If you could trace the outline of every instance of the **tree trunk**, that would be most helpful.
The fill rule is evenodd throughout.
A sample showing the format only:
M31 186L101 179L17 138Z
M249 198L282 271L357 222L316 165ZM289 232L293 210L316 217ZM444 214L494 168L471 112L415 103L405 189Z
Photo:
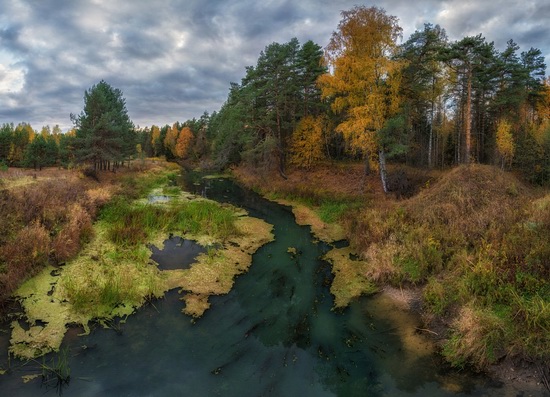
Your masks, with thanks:
M435 94L434 95L435 89L435 78L432 78L432 88L431 109L431 118L429 134L428 151L428 168L432 168L433 164L432 163L433 139L433 135L434 113L435 102L434 98Z
M365 156L365 162L364 173L362 177L361 184L361 191L364 192L365 188L366 178L369 174L370 175L370 157L368 151Z
M384 192L384 193L388 193L387 180L386 162L384 150L380 148L379 153L379 164L381 181Z
M471 99L472 91L472 72L470 67L468 71L467 90L467 97L465 113L465 147L464 164L470 164L471 142L471 105L472 97Z

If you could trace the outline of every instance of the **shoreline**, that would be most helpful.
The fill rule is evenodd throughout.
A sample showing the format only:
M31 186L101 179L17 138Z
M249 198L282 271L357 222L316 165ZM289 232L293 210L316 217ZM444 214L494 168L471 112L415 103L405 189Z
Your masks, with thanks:
M472 371L492 380L503 384L515 396L526 392L525 397L550 396L550 391L544 383L544 376L535 363L529 363L524 360L519 361L512 358L507 357L498 363L491 365L484 372ZM422 291L420 287L398 289L383 282L379 291L374 293L386 297L402 310L410 314L416 315L423 324L429 323L426 312L422 309L423 304ZM287 199L273 199L268 196L268 193L260 190L260 194L265 198L283 205L290 206L298 224L311 226L313 235L329 244L340 239L332 239L330 234L326 235L326 230L338 230L323 222L313 210L300 203ZM432 330L424 325L420 328L416 326L416 332L421 334L433 344L435 350L439 352L441 348L441 343L445 338L445 334L449 329L449 325L442 322L436 331ZM253 182L246 179L250 176L234 172L233 176L240 183L249 188L253 188ZM343 228L339 225L339 231L343 232ZM347 240L347 236L342 234L343 238Z
M501 362L492 365L485 371L480 374L500 383L517 392L526 397L550 396L550 391L544 386L541 370L535 363L529 363L525 361L517 362L512 358L506 357ZM422 293L419 287L409 288L396 288L385 284L381 289L379 294L387 297L393 301L400 309L412 314L418 315L421 322L425 323L425 315L422 311ZM436 331L426 328L416 328L417 332L422 334L424 338L430 340L436 350L440 349L440 343L444 336L441 331L446 331L442 327Z

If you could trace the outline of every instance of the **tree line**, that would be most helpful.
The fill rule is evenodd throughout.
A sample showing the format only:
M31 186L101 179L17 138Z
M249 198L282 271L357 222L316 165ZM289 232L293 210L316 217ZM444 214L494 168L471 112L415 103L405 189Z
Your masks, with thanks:
M287 163L307 167L326 159L363 158L367 172L374 168L380 171L384 185L385 159L422 167L446 167L461 163L480 162L521 170L534 182L549 183L550 176L550 81L545 78L544 56L535 47L522 52L512 39L502 52L480 34L450 42L442 26L427 24L401 44L402 32L397 19L379 8L358 6L342 13L342 19L324 50L312 41L300 46L296 38L285 44L269 44L260 55L256 66L249 66L240 84L232 83L226 101L220 110L212 115L208 130L214 157L221 166L242 161L258 166L277 167L282 173Z
M341 20L325 49L311 41L301 44L295 37L286 43L271 43L261 52L255 65L246 67L241 83L231 82L227 99L221 108L210 115L205 112L200 118L170 125L136 128L129 118L122 92L101 81L84 93L84 110L78 115L70 115L75 127L68 133L61 134L58 127L44 127L39 134L27 124L4 124L0 130L0 164L39 167L56 164L63 165L85 163L97 170L112 169L137 156L164 156L168 159L211 159L216 167L223 168L243 161L261 170L277 170L284 178L287 165L307 168L328 159L363 159L366 173L378 170L385 190L386 160L428 168L475 162L492 164L521 171L534 183L550 183L550 80L546 79L544 58L539 49L533 48L524 51L511 39L502 52L480 34L451 42L442 27L428 23L401 44L402 31L397 18L376 7L357 6L341 14Z
M7 122L0 127L0 167L31 167L38 170L48 166L59 166L69 168L81 164L96 171L107 170L114 170L128 161L143 156L151 157L162 156L170 160L176 160L188 158L198 159L208 153L208 144L206 138L206 131L210 117L206 111L198 120L194 119L182 123L178 122L160 127L154 125L146 128L135 127L128 115L122 91L113 87L103 80L84 92L84 110L78 115L70 115L75 127L64 133L57 124L53 129L45 125L38 133L29 123L21 123L16 126Z
M58 124L52 128L45 126L39 132L34 130L30 124L26 123L21 123L16 126L12 123L4 123L0 128L0 167L6 167L10 166L21 167L31 167L37 169L47 166L59 165L60 166L69 166L74 159L73 146L74 130L63 134Z

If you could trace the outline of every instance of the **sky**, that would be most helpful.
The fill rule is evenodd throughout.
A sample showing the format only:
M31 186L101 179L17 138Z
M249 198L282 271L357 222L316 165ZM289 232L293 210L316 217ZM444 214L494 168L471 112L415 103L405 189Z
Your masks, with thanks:
M513 39L523 52L532 47L539 48L550 66L550 0L380 0L376 2L360 3L356 0L45 0L0 0L0 124L27 122L37 131L45 125L58 125L65 131L73 127L69 114L80 114L84 105L84 92L102 80L123 92L129 116L136 126L164 125L199 117L204 113L218 110L227 98L230 82L241 82L247 66L255 65L261 51L272 42L285 43L295 37L303 44L310 39L324 48L341 19L340 11L351 9L355 5L376 6L399 19L404 41L416 30L422 30L425 23L438 24L445 29L451 41L481 33L500 50L504 49L508 40Z

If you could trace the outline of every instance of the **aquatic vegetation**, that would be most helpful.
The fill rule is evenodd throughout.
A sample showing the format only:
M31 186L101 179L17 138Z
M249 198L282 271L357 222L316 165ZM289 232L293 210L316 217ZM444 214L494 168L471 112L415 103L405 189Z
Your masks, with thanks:
M276 202L282 205L291 206L293 214L295 215L296 221L299 225L306 225L310 226L314 235L320 240L329 243L345 239L346 237L344 230L338 223L327 223L323 221L317 212L306 206L290 200L282 199L277 199Z
M107 327L115 317L127 317L150 298L161 297L168 289L178 288L184 291L185 313L198 318L209 307L208 296L215 294L225 294L231 289L234 277L247 270L251 263L251 256L260 246L273 239L270 225L258 219L247 216L242 210L181 192L170 201L151 204L138 200L130 202L125 198L116 198L103 208L98 221L93 226L93 237L77 257L60 268L48 267L20 287L15 294L24 308L30 328L25 330L17 320L12 323L11 353L21 358L34 358L59 349L68 324L80 324L87 330L90 322L95 320ZM152 263L146 243L160 245L169 234L176 234L212 248L197 258L197 262L190 269L161 271ZM154 174L155 183L143 183L142 186L151 186L166 179Z
M260 247L273 239L272 226L264 221L248 216L241 216L235 222L238 233L222 242L221 248L198 255L196 262L190 269L169 271L162 272L169 275L167 282L170 288L177 286L185 293L183 298L186 304L184 312L194 317L200 317L209 306L208 299L209 295L218 295L228 293L233 285L234 279L237 275L247 271L252 262L252 254Z
M343 248L334 248L323 257L332 264L332 270L334 277L330 290L335 297L334 306L340 308L347 306L351 300L365 294L371 294L377 292L378 288L369 276L369 263L355 258L351 248L347 247Z
M24 310L30 328L26 331L17 320L11 323L12 330L10 352L16 356L24 358L33 358L58 350L66 330L66 325L70 323L88 323L82 316L70 310L70 304L61 297L56 286L59 279L59 272L54 267L49 266L36 276L26 281L16 292L16 298L19 299Z
M48 387L55 387L61 396L63 387L69 384L70 380L70 367L68 361L68 349L62 349L56 357L54 357L47 363L44 357L41 364L41 372L42 384Z

